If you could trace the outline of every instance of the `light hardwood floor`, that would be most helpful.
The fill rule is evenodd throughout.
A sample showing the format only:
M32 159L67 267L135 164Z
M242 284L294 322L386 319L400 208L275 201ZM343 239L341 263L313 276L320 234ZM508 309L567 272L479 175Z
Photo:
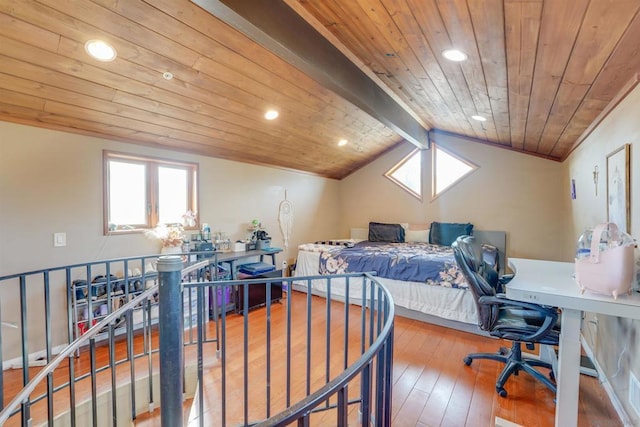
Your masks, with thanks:
M505 386L509 394L507 398L500 398L495 391L495 381L502 367L500 363L478 359L468 368L461 360L469 352L494 352L501 346L509 346L507 342L445 328L396 316L393 375L392 426L465 426L476 427L493 426L497 417L528 427L545 427L554 425L554 397L550 391L524 373L511 378ZM580 387L579 426L622 426L597 378L582 376ZM205 365L205 425L219 425L218 409L220 376L219 362L210 358ZM232 315L227 318L228 344L228 381L232 384L233 373L242 368L232 364L240 359L239 347L232 341L242 339L243 321L241 316ZM282 338L275 335L284 321L284 304L275 304L272 308L272 345L282 346ZM264 336L265 308L250 312L249 327L255 337ZM324 329L325 300L315 297L311 300L315 314L312 318L314 328ZM140 415L134 424L144 427L160 426L159 412L158 408L153 413ZM242 413L242 399L228 388L228 413ZM335 426L335 416L329 412L312 417L312 426ZM265 368L264 363L257 361L249 365L249 376L256 379L264 377ZM297 333L292 336L292 348L304 349L306 342L303 334ZM283 363L275 363L272 369L272 381L282 381ZM304 395L304 381L292 381L292 395ZM293 292L290 297L297 307L303 306L306 298L303 294ZM283 405L283 397L274 395L272 415ZM19 383L18 371L6 371L5 386L14 378ZM357 424L357 405L350 410L350 425ZM332 314L332 331L341 329L339 317ZM343 312L343 304L332 305L332 312ZM185 423L188 418L190 402L185 403ZM82 355L77 362L79 366L86 366ZM264 342L256 338L252 345L260 345ZM261 393L262 387L255 387L256 393ZM258 413L264 408L250 408ZM294 315L293 323L301 323ZM298 362L293 362L294 373ZM125 374L119 381L126 381ZM212 333L214 322L210 323Z
M524 373L511 378L505 387L510 395L506 398L499 397L495 391L495 381L502 368L501 364L480 359L467 368L462 361L465 355L471 352L494 352L501 346L509 346L507 342L445 328L401 317L396 317L393 376L392 426L453 426L493 426L497 417L528 427L545 427L554 425L555 398L548 389ZM579 426L622 426L602 387L596 378L581 376ZM323 426L335 426L335 418L329 413L312 418L312 425ZM250 328L260 330L262 318L259 311L252 313ZM283 306L275 305L272 314L274 321L284 313ZM159 426L157 419L136 423L142 426ZM205 380L208 391L216 388L213 376L209 381ZM319 307L323 306L324 300L315 297L312 302ZM303 295L295 292L290 296L295 299L304 299ZM350 421L357 420L357 411L351 411ZM214 422L216 418L205 415L206 422ZM313 322L322 322L317 317Z

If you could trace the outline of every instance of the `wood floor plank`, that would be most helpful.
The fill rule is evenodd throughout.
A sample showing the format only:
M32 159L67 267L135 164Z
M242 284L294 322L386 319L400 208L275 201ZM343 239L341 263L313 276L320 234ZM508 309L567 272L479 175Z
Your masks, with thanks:
M393 403L392 417L394 417L406 399L407 399L414 388L416 382L424 370L424 368L419 366L409 366L398 380L393 383L393 390L392 405Z
M464 364L460 363L453 364L448 362L448 359L461 360L465 345L457 336L452 346L444 353L435 366L440 366L440 372L437 380L433 387L428 400L420 416L420 422L432 425L442 425L442 421L447 407L450 401L453 397L452 395L457 378Z
M416 322L406 329L410 333L404 333L402 337L395 342L401 347L410 346L417 350L412 352L408 352L407 357L399 358L395 358L394 365L394 375L402 369L402 373L395 379L393 384L392 407L392 420L397 418L400 410L411 393L417 381L425 370L425 362L429 360L432 354L434 348L433 343L438 341L442 338L438 336L430 336L421 332L418 326L416 328Z
M496 396L495 390L496 370L490 361L483 360L473 361L473 365L468 369L473 369L476 373L474 388L465 425L471 425L475 422L479 423L486 422L492 419L493 411L493 402Z
M530 398L531 396L535 396L536 390L536 384L531 381L520 381L515 383L512 392L510 392L510 398L517 402L514 406L514 417L510 420L520 425L535 427L539 426L539 421L536 409L536 401ZM547 376L546 370L540 370ZM549 395L553 394L547 390L546 391ZM521 373L521 375L526 375L525 373ZM545 391L541 389L541 393Z
M450 339L442 339L433 350L431 357L425 359L424 363L429 369L425 370L416 383L415 387L430 394L440 375L440 371L444 366L445 362L441 359L446 359L452 342Z
M473 392L475 385L476 375L474 371L464 369L460 369L450 398L441 424L443 426L457 427L465 424L471 403ZM464 366L461 362L460 367Z
M412 389L407 398L403 401L401 406L392 421L392 425L402 427L406 426L408 427L416 425L427 401L430 394L418 389Z

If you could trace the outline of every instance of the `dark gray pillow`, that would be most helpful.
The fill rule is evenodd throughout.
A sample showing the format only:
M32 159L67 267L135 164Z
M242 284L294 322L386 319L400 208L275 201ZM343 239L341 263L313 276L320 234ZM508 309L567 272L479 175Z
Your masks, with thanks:
M380 242L401 243L405 242L405 229L399 224L390 224L374 222L369 222L369 229L368 240L372 242Z
M434 244L446 246L450 246L456 239L458 237L462 235L471 235L473 230L473 224L469 223L446 223L432 222L430 227L429 242L430 244Z

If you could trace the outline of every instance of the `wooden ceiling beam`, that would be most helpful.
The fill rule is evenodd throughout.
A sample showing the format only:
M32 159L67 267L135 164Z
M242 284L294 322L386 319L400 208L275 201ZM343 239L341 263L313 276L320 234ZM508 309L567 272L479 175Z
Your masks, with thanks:
M349 101L396 132L408 141L423 149L429 149L428 130L374 82L360 69L284 2L266 2L255 0L191 0L196 4L309 75L321 84Z

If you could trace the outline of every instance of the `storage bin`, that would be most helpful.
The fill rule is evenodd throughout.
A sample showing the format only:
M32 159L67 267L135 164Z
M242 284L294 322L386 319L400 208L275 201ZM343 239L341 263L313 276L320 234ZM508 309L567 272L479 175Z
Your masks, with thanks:
M611 295L615 298L624 293L630 293L634 277L634 241L628 234L620 231L614 223L598 224L594 229L585 231L579 240L575 265L576 280L583 292L587 290L595 293Z

